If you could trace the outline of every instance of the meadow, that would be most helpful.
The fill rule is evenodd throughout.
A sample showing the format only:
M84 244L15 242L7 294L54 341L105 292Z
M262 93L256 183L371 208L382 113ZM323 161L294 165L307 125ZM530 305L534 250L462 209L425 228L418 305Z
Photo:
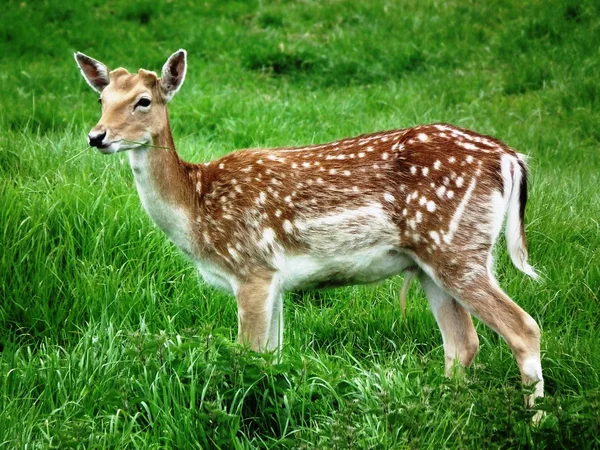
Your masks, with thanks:
M600 4L594 1L432 0L398 2L382 0L110 1L4 0L0 21L0 448L181 448L600 448L600 79ZM325 142L352 135L442 121L497 137L530 157L531 175L526 227L532 264L544 275L540 283L531 280L511 266L501 237L496 254L496 269L502 288L540 323L546 396L538 405L548 414L537 428L529 420L535 411L525 408L517 366L507 345L491 330L476 322L481 345L479 354L464 378L445 379L441 337L418 282L411 287L405 319L397 303L401 277L378 285L288 294L285 299L285 346L282 364L272 364L268 355L255 354L236 344L236 300L205 285L190 264L143 213L125 154L106 157L87 147L86 135L101 115L96 96L82 79L71 54L79 50L115 68L159 70L168 56L180 47L188 50L187 82L170 105L171 125L180 156L191 162L207 161L239 148L285 146Z

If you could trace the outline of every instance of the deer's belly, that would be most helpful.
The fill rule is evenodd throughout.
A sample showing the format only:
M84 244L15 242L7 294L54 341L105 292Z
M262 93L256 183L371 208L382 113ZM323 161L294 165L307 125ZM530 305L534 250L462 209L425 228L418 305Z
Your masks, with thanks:
M239 281L231 274L226 272L216 265L203 260L196 260L196 266L205 282L214 287L230 293L236 293L239 287Z
M414 260L408 255L389 245L382 245L377 247L345 253L341 250L338 255L298 255L282 257L277 266L282 285L285 290L318 288L323 287L373 283L400 273L410 266L414 265Z

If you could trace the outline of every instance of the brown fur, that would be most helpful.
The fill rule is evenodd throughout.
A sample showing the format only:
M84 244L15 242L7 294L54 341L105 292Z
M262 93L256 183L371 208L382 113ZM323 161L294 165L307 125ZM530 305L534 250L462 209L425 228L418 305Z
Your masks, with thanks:
M272 318L265 309L264 304L265 300L268 296L273 274L266 271L257 271L251 276L241 285L237 295L238 303L238 311L239 329L238 338L241 343L248 343L252 349L256 350L265 349L268 343L270 323ZM276 347L280 343L274 343Z
M451 296L435 284L432 279L423 273L420 273L420 279L441 332L443 340L445 357L445 374L450 377L455 369L459 371L470 366L478 351L479 341L470 314ZM455 367L457 361L459 366Z

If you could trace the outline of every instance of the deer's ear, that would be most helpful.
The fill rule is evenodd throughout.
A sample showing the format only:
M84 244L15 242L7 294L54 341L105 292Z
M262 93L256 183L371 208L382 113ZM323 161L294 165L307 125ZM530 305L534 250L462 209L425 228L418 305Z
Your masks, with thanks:
M186 50L181 49L172 54L164 65L162 69L160 84L162 94L165 101L166 102L170 101L171 99L180 88L184 81L187 69L186 54Z
M109 83L109 69L102 63L82 53L76 52L74 57L86 82L96 91L100 93Z

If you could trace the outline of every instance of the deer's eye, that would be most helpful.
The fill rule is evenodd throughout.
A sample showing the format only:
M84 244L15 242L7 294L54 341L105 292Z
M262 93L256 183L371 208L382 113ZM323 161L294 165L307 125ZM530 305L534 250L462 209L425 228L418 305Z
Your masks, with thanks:
M146 107L150 106L151 102L150 98L142 97L136 104L134 108L141 107Z

